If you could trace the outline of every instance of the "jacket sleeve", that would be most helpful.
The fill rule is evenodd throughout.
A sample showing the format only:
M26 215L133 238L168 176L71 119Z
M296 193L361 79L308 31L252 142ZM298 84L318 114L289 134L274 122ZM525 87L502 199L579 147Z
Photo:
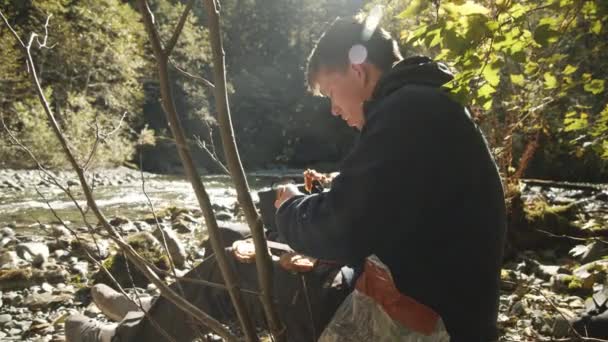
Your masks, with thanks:
M294 197L282 204L275 217L280 238L297 251L317 258L350 263L358 262L372 253L380 245L384 246L394 238L407 236L407 230L413 227L395 227L395 222L408 222L408 215L412 216L410 222L415 226L416 199L424 188L429 155L433 147L427 144L432 138L431 128L435 119L433 115L427 115L428 110L421 110L415 115L403 115L403 105L410 105L414 108L423 108L424 99L412 94L410 100L402 98L382 106L374 117L368 120L357 145L345 161L330 190L320 194Z

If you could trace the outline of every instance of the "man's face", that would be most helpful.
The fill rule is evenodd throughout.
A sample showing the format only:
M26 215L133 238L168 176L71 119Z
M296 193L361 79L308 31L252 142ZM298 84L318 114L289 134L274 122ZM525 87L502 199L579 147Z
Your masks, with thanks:
M363 102L369 98L370 94L365 83L365 70L359 65L350 65L346 70L340 71L330 71L322 70L317 74L316 79L320 89L321 94L329 98L331 102L331 110L333 115L340 116L350 126L361 130L365 122L363 111Z

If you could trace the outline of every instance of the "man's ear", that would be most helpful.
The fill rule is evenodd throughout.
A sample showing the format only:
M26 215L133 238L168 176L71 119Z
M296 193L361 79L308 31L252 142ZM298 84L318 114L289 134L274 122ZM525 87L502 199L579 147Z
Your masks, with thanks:
M354 64L350 64L350 68L351 68L354 74L361 83L361 84L365 85L367 83L368 79L368 71L365 66L366 64L364 63L360 64L356 64L352 63Z

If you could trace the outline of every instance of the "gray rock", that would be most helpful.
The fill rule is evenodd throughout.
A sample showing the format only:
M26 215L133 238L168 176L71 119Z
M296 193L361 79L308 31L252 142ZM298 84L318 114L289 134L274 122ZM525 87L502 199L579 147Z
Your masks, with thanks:
M84 278L83 280L87 279L88 275L88 262L82 261L80 261L78 262L72 266L71 270L79 275Z
M15 235L15 234L14 230L8 227L3 227L5 228L0 229L0 236L5 237L14 237Z
M535 271L535 275L540 278L547 281L551 279L551 277L552 277L558 274L565 274L569 271L560 266L554 265L545 265L539 264L537 269Z
M68 180L66 184L67 184L68 187L73 186L80 186L80 183L78 181L74 180Z
M94 302L91 302L87 307L84 312L84 315L89 317L92 318L96 318L98 315L102 313L101 311Z
M5 299L7 305L11 305L16 306L21 304L23 300L23 296L17 292L13 291L8 293L4 296L4 300Z
M522 301L517 301L519 302L514 303L510 311L511 315L518 316L522 316L526 314L526 308Z
M178 233L183 234L187 233L191 233L193 229L192 228L186 221L182 220L178 220L178 221L173 223L173 229L175 229Z
M13 268L17 268L19 263L21 260L17 255L17 253L13 251L7 251L0 255L0 268L7 268L11 269Z
M23 331L20 329L16 328L12 328L8 331L9 335L13 335L12 336L20 334Z
M54 295L50 293L37 293L29 295L25 298L24 303L27 307L34 310L48 307L54 305L61 304L65 304L72 301L73 296L68 294L64 294Z
M57 265L50 264L44 270L27 267L7 270L0 270L0 290L14 290L28 288L32 286L41 284L44 282L52 283L65 282L69 275L63 268Z
M83 258L87 258L87 253L97 260L101 260L107 258L109 254L109 242L103 239L97 239L97 242L80 239L81 240L73 240L71 244L72 251L73 255Z
M130 223L130 220L127 218L119 216L112 218L109 222L110 224L114 226L118 226Z
M604 243L599 241L595 241L588 245L586 251L582 255L581 259L581 263L586 264L600 259L605 256L608 249L608 246Z
M5 186L16 191L23 191L24 189L23 187L18 184L18 183L11 180L5 180L4 182Z
M191 215L184 213L179 215L180 218L188 222L195 223L199 223L199 220L198 220Z
M165 228L161 230L157 229L152 233L161 244L163 244L163 234L165 240L167 244L168 251L176 267L183 268L185 264L187 256L186 251L178 236L173 230Z
M23 331L27 331L30 327L32 324L32 322L30 321L16 321L15 323L17 327L21 329Z
M144 221L135 221L134 224L136 228L140 231L147 231L151 230L151 225Z
M0 325L3 325L11 321L12 320L12 316L9 314L1 314L0 317Z
M41 285L41 289L46 292L53 292L54 288L53 286L45 282Z
M66 227L62 226L51 226L50 230L50 234L52 237L59 238L64 237L69 238L73 237L71 233Z
M217 220L224 221L232 220L233 219L233 215L230 213L226 211L220 211L215 214Z
M69 252L63 249L58 249L54 251L53 254L56 259L60 260L64 258L69 256Z
M29 261L38 266L42 265L48 258L50 254L49 249L44 243L34 242L30 242L28 243L22 243L17 245L16 248L17 255L18 255L23 259Z
M33 319L32 323L35 325L44 324L49 322L45 319L41 318L36 318L34 319Z

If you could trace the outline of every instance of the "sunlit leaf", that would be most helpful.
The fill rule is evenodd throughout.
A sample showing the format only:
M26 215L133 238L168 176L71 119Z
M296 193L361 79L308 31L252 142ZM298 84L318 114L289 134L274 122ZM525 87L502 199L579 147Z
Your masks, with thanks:
M514 74L509 76L512 83L519 86L523 86L524 84L524 76L520 74Z
M490 99L484 103L482 107L483 107L484 110L490 110L492 106L493 102L493 99Z
M538 63L533 62L529 62L525 64L524 70L525 74L529 75L533 74L537 71L539 66Z
M557 78L552 74L548 72L545 72L543 76L545 81L544 84L546 89L555 89L557 86Z
M568 75L569 75L575 72L578 68L578 67L568 64L564 69L562 72L563 74Z
M488 84L484 84L478 91L478 95L481 97L488 97L496 92L496 89L490 85Z
M412 0L406 9L400 13L397 17L400 19L405 19L417 15L427 8L430 4L432 2L425 0Z
M579 117L573 116L568 116L568 114L564 120L564 130L567 132L576 131L584 129L588 127L588 114L584 112L581 112Z
M494 87L498 86L498 85L500 81L500 68L495 68L495 67L491 65L487 65L484 69L483 71L483 75L486 80L490 85Z
M584 86L584 90L591 93L595 95L602 93L604 91L605 81L606 80L595 79L590 82L585 84Z
M470 0L460 5L455 3L448 3L444 4L444 8L453 15L458 16L466 16L476 14L486 15L489 13L489 9L480 4Z
M510 8L508 12L512 18L517 19L521 17L527 13L530 7L529 6L525 6L521 4L517 3Z
M593 24L590 30L593 33L598 35L601 33L602 27L602 23L600 20L596 20Z

